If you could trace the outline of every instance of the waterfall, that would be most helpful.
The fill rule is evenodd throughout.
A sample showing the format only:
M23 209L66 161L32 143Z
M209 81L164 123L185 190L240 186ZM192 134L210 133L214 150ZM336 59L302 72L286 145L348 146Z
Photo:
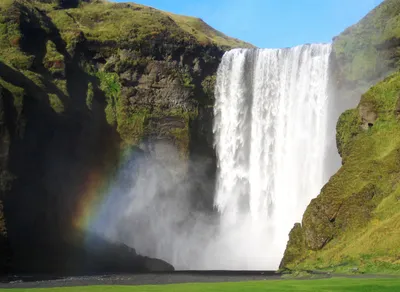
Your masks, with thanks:
M219 68L216 87L215 118L214 126L215 144L218 160L218 176L214 203L221 215L220 230L221 238L225 238L226 249L218 255L225 264L220 268L259 269L276 269L286 246L289 232L295 222L299 222L310 200L318 195L325 181L324 169L325 151L327 146L328 96L327 92L329 56L332 48L329 44L313 44L286 49L234 49L225 54Z
M274 50L238 49L225 53L217 75L214 130L218 167L216 191L214 201L216 212L206 212L202 209L193 208L191 183L204 181L203 171L204 161L191 161L192 168L198 170L186 178L180 173L172 170L181 169L184 173L188 162L181 158L175 146L163 141L153 142L151 149L162 150L163 158L134 151L128 155L118 171L116 180L109 189L89 230L112 242L121 242L136 249L139 254L165 260L179 270L268 270L277 269L286 246L289 232L295 222L299 222L304 211L310 200L318 194L326 179L324 163L329 130L327 89L328 61L331 49L330 45L306 45L290 49Z

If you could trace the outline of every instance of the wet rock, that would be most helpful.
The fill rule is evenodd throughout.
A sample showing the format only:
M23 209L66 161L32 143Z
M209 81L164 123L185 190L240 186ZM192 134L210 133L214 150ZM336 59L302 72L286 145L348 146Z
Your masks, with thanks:
M164 261L157 259L146 258L144 260L144 266L147 271L156 272L171 272L175 270L173 266Z
M307 209L303 218L302 224L304 232L305 238L306 243L309 249L314 250L320 250L333 238L334 234L334 217L328 216L325 210L325 205L321 204L321 200L313 199Z
M362 122L361 128L364 130L367 130L373 126L375 122L378 117L378 115L375 109L373 104L369 103L361 103L359 107L359 114L361 118Z
M306 244L302 227L300 223L296 223L292 229L289 234L289 240L285 251L284 256L280 264L279 268L282 269L288 268L288 265L294 266L296 262L301 261L301 258L304 257L304 253L306 250Z

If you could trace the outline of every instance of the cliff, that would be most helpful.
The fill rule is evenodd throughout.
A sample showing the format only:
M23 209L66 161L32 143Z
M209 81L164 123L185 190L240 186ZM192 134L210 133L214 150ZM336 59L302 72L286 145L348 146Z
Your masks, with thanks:
M334 40L332 60L332 74L334 93L338 110L346 109L350 105L359 103L356 108L345 111L340 117L337 126L337 147L342 159L342 166L323 188L319 196L311 202L304 214L302 222L295 225L290 234L290 238L281 265L281 269L298 270L323 270L332 272L381 273L398 273L400 269L400 235L399 231L400 215L399 179L400 171L399 109L400 101L400 79L398 58L399 47L400 1L387 0L375 9L356 25L348 29ZM359 98L361 91L375 83L376 84Z
M173 145L178 149L181 159L196 158L207 162L204 172L210 179L210 185L194 192L198 205L207 204L215 168L211 131L213 92L216 70L225 49L252 46L228 37L210 27L199 19L175 15L137 4L114 4L97 1L6 0L0 2L0 183L1 200L0 209L0 259L2 268L14 272L70 272L85 268L95 262L106 270L118 270L122 263L116 263L116 257L137 259L135 266L126 266L125 270L147 270L148 266L129 247L108 246L99 238L100 245L108 250L108 259L99 258L94 252L81 250L85 240L79 227L75 224L80 202L91 185L101 184L116 171L124 149L140 149L151 154L158 155L155 145L163 141ZM168 265L160 263L164 269L171 269Z

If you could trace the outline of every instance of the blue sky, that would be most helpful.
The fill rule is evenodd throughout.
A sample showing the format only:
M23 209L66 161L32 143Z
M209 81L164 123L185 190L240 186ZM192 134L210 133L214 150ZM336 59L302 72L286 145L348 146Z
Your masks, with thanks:
M330 42L332 38L349 26L356 23L383 0L136 0L135 2L179 14L194 16L201 18L210 25L228 35L251 43L262 48L278 48L289 47L306 43ZM118 0L116 2L129 2Z

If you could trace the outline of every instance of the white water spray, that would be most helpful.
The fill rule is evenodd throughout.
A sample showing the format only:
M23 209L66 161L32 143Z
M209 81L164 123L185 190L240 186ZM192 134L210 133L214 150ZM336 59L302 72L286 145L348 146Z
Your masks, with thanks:
M215 120L214 128L216 149L218 157L218 178L215 205L221 213L220 236L233 235L226 237L227 250L219 255L224 268L255 269L276 269L285 249L289 231L295 222L299 222L307 205L312 198L317 196L324 183L324 159L326 143L328 113L327 104L328 65L331 46L314 44L287 49L263 49L259 50L235 49L225 54L219 69L216 87Z

